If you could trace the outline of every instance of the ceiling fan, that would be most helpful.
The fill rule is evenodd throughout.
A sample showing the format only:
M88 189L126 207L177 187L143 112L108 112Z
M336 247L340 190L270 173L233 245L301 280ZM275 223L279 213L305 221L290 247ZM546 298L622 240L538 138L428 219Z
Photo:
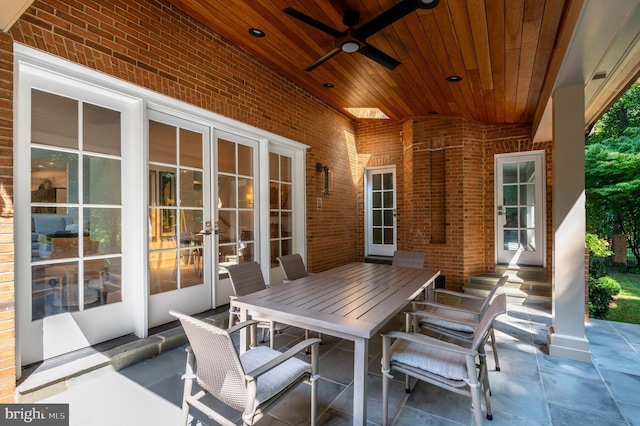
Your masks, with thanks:
M395 69L401 62L367 43L366 39L376 33L419 8L424 9L431 9L436 7L440 0L403 0L366 23L357 28L353 28L359 24L360 15L358 11L348 10L343 14L343 22L348 28L343 31L339 31L291 7L284 9L285 13L336 38L335 47L304 69L306 71L311 71L334 56L342 51L350 54L357 52L391 70Z

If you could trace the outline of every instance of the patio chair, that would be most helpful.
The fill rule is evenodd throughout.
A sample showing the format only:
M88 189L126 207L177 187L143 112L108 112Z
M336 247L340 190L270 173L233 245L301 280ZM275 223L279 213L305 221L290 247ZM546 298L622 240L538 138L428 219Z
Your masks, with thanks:
M252 261L252 262L230 265L226 266L225 268L229 275L231 285L234 295L230 296L232 300L237 297L247 295L267 288L260 266L258 262ZM276 333L288 327L287 325L276 323L273 321L254 317L258 322L258 328L262 328L262 337L261 342L265 342L265 333L269 333L270 346L273 350L274 344L274 337ZM229 327L233 326L236 319L239 319L239 310L230 306L229 315Z
M241 412L243 425L250 425L259 420L268 409L303 380L311 384L311 424L316 425L317 405L318 347L319 339L305 340L283 353L264 346L256 346L239 356L230 335L245 327L250 327L252 343L255 343L256 321L247 321L225 330L206 322L175 311L169 313L179 319L186 334L190 345L187 349L187 360L185 373L182 409L182 424L187 426L190 406L197 409L219 424L231 426L235 424L204 403L201 399L209 393L225 404ZM295 357L297 354L311 346L311 364ZM203 390L192 395L194 378Z
M287 283L291 281L299 279L310 275L307 270L301 256L297 254L292 254L278 257L277 259L281 267L284 276L283 283Z
M474 339L475 331L482 315L489 306L496 293L508 280L508 276L503 276L493 287L486 297L478 296L442 289L434 289L435 301L412 301L414 311L411 315L412 323L407 325L407 331L415 331L428 330L452 338L468 342ZM493 326L490 330L490 335L494 358L496 371L500 371L499 359ZM410 321L408 316L407 321Z
M490 334L490 330L496 317L506 312L506 295L500 294L494 298L489 307L484 313L476 329L476 333L472 342L468 348L421 334L401 332L391 332L383 334L382 357L382 425L388 425L389 379L393 378L391 371L403 373L407 376L406 391L410 392L408 376L410 376L447 390L471 397L473 415L477 426L482 426L481 391L484 395L487 420L492 419L486 362L484 358L484 346ZM479 369L476 364L476 359L479 355L480 360ZM395 339L392 346L391 339Z
M424 266L425 253L421 252L404 251L400 251L396 250L393 255L392 264L394 266L398 266L422 269Z
M307 270L300 254L292 254L278 257L277 259L281 267L284 277L283 284L311 275ZM305 338L309 338L309 331L305 329ZM321 332L317 337L322 338Z

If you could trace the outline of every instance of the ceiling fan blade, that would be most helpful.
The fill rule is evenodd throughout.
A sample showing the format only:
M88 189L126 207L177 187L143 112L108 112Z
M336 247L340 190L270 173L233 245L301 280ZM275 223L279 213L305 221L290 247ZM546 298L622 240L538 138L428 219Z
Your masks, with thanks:
M403 0L374 18L360 27L355 31L359 37L365 39L388 26L401 19L408 14L419 8L428 9L438 6L439 0Z
M398 65L402 64L399 61L376 48L368 44L366 44L358 50L358 52L370 59L378 63L391 70L395 69Z
M334 56L342 51L339 47L335 47L313 63L305 68L304 70L307 71L311 71Z
M297 10L290 7L287 7L283 12L313 27L333 36L337 38L342 36L343 34L333 28L328 26L317 20Z

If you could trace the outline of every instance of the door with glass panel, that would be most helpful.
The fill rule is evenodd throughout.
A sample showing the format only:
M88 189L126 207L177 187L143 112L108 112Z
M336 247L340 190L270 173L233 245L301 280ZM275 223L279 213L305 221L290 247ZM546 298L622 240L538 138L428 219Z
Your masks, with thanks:
M497 263L503 264L542 266L544 261L544 249L545 245L544 228L544 151L536 151L536 152L501 155L495 157L496 183L496 235Z
M159 325L172 320L167 311L174 309L187 313L200 313L212 307L212 294L211 263L208 255L211 251L210 162L210 133L208 127L154 111L149 111L148 130L148 233L149 297L149 326Z
M273 273L275 272L276 276L281 278L281 274L278 257L298 253L304 256L303 249L294 249L293 229L294 225L293 217L294 195L292 179L292 157L288 154L275 151L269 153L269 213L270 261L271 274L272 282L278 282Z
M129 258L125 247L132 242L123 230L132 224L127 218L123 190L125 145L135 132L135 102L65 81L49 81L40 76L21 72L18 148L16 154L16 169L19 176L16 180L17 289L20 360L23 365L49 358L130 333L135 329L131 291L127 281Z
M229 265L261 260L257 251L259 244L258 214L260 201L257 181L258 149L257 142L239 135L222 131L216 131L217 163L217 219L214 224L217 238L217 246L218 286L216 286L216 300L221 304L228 303L231 290L224 267Z
M397 235L396 224L396 196L395 167L371 169L366 171L365 190L365 222L367 255L392 256L396 248Z

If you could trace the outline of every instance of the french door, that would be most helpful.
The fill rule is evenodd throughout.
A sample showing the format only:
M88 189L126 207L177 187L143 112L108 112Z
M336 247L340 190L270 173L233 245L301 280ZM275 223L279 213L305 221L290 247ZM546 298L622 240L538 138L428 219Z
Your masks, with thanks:
M151 110L148 114L148 174L148 233L149 297L149 327L170 322L169 310L174 309L190 314L204 311L213 307L212 292L211 255L212 251L211 160L211 141L209 127L173 116Z
M495 156L496 208L495 222L496 226L496 252L497 263L502 264L543 266L545 246L544 179L545 174L544 163L544 151L501 155Z
M367 255L392 256L396 248L397 235L396 222L396 192L395 167L384 167L386 168L367 169L365 176L365 228Z
M136 253L132 249L131 230L140 225L131 213L131 199L141 194L124 190L124 182L134 180L135 176L128 174L127 157L132 145L127 142L141 134L136 117L140 102L117 94L48 74L21 64L17 125L15 197L16 215L16 286L18 343L20 364L24 365L62 354L129 333L134 332L134 289L126 284L135 280Z

